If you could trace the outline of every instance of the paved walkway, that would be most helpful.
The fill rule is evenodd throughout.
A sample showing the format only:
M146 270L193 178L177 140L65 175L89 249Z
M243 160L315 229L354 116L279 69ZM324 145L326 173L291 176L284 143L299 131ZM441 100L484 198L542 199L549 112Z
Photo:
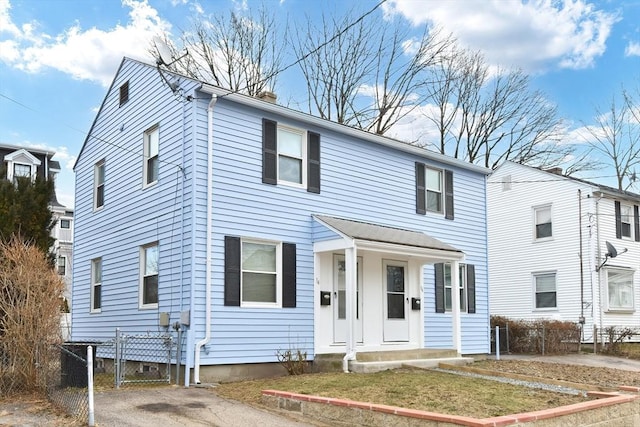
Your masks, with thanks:
M530 360L553 363L570 364L610 368L640 372L640 360L634 360L597 354L582 353L578 354L558 355L547 356L535 355L500 355L501 360Z

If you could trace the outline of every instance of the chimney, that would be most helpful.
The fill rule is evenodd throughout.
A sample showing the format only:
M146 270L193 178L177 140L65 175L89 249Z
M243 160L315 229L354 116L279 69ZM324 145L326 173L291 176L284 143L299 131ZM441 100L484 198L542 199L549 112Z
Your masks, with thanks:
M268 91L261 91L257 96L257 98L273 104L275 104L277 99L277 95L275 93Z
M556 175L563 176L563 171L561 167L552 167L554 168L546 169L545 171Z

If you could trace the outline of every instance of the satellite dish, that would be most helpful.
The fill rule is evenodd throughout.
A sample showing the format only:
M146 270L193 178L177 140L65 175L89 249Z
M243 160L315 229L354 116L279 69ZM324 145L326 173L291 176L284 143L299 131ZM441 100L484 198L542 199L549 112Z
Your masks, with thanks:
M158 37L154 37L153 40L156 49L159 55L159 59L157 61L157 65L162 65L169 66L173 61L173 57L171 51L166 43Z
M609 258L615 258L617 255L618 254L616 249L612 244L607 241L606 240L607 254Z

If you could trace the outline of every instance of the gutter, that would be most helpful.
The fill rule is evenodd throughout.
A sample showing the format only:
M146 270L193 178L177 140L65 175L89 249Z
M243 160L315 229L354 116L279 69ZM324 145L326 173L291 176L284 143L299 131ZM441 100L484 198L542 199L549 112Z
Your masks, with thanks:
M202 347L209 343L211 335L211 304L212 266L211 268L212 251L211 247L212 243L212 189L213 167L213 110L218 98L216 94L212 94L212 97L207 109L208 117L207 146L208 156L207 163L207 213L206 236L206 255L205 259L206 265L205 294L205 335L202 340L198 341L195 346L194 377L195 384L200 384L200 380L199 376L200 370L200 354Z

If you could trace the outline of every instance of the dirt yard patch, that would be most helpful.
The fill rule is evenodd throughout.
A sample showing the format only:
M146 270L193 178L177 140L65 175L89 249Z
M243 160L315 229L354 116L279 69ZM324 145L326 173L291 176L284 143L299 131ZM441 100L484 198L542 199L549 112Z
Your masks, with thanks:
M18 396L11 398L5 398L0 401L0 427L25 426L60 427L79 427L87 424L79 421L63 413L55 408L45 399L34 396Z

